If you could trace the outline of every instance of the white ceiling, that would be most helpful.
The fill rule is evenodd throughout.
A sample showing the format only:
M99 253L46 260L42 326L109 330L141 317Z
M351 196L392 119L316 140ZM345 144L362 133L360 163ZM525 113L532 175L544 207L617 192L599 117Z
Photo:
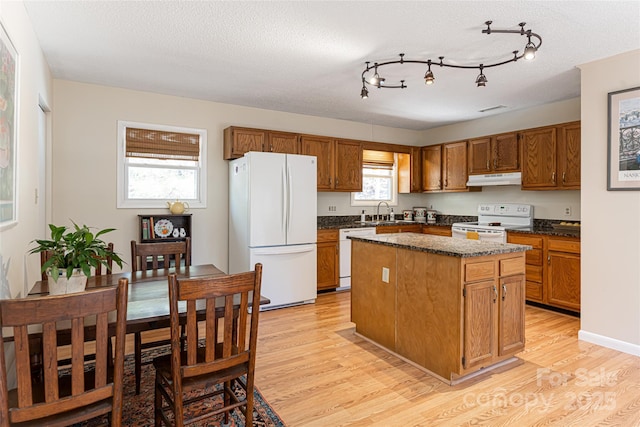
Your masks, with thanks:
M328 1L24 1L25 7L55 78L105 85L295 113L419 130L577 97L580 93L580 64L640 48L640 1ZM370 89L370 99L360 100L361 76L365 61L380 62L397 59L399 53L405 53L405 59L437 60L438 55L462 65L494 62L512 57L512 50L523 50L526 39L519 35L481 34L486 20L493 20L492 29L517 29L520 21L543 38L542 45L534 62L519 61L484 71L489 83L482 89L474 84L478 71L432 67L437 83L427 88L422 82L425 66L403 64L383 74L389 80L405 78L408 89ZM478 110L501 105L508 107L484 114Z

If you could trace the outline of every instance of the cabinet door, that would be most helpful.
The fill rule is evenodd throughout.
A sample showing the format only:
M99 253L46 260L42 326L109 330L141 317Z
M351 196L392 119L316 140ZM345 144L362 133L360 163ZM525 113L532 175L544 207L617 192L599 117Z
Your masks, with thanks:
M422 147L421 154L422 152L422 187L423 191L440 191L442 188L442 145L435 145L433 146Z
M341 140L335 140L335 177L334 190L339 191L350 191L357 192L362 191L362 147L361 142L357 141Z
M317 242L317 289L319 290L337 288L339 280L338 267L338 241L333 242Z
M468 176L467 171L467 141L443 144L442 166L444 181L443 189L446 191L463 191L468 189L466 185Z
M265 149L267 151L279 153L294 154L298 154L298 135L293 133L280 132L276 132L270 131L267 136L267 143Z
M422 168L421 147L410 147L410 153L397 153L398 183L398 193L417 193L422 192Z
M499 352L499 356L516 353L524 349L525 339L525 279L523 275L518 275L500 279L499 323L499 334L498 338Z
M228 160L242 157L246 152L253 151L262 151L265 145L266 135L265 131L257 129L253 129L233 127L229 127L224 130L224 156L225 160Z
M318 191L324 191L333 189L333 173L334 167L333 144L333 139L326 137L320 137L304 135L300 137L300 154L317 156L317 187Z
M559 180L558 184L559 188L568 189L580 189L581 181L581 127L580 122L574 122L563 126L558 129L558 166Z
M522 152L522 189L552 189L556 187L556 172L557 168L556 161L556 127L544 127L546 128L536 129L530 131L526 131L521 134Z
M507 133L492 137L492 155L493 159L492 164L492 170L496 172L512 172L520 170L520 166L519 161L520 157L519 142L518 137L516 133Z
M571 253L549 251L548 256L547 281L547 302L552 305L576 311L580 311L580 300L581 296L580 287L580 255Z
M464 368L469 368L480 365L489 364L496 355L497 346L496 339L496 307L498 295L494 280L465 284L464 313Z
M474 139L468 141L468 174L483 174L488 173L492 170L491 141L490 137L486 137L482 138Z

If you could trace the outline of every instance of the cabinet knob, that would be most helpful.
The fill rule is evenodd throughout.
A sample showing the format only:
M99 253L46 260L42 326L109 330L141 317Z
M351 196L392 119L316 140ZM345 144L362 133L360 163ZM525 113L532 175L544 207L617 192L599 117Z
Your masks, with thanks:
M555 183L556 181L556 174L554 171L552 174L552 182Z
M487 160L486 164L486 168L488 171L490 167L490 163L489 160Z
M502 288L503 292L502 297L502 301L505 301L506 296L507 292L507 289L505 284L502 284Z
M493 287L494 297L493 302L495 303L497 301L498 295L497 289L495 285Z
M551 258L549 254L548 256L548 260L547 258L548 264L549 265L551 265Z
M565 182L566 172L563 172L562 177L562 183L564 184Z

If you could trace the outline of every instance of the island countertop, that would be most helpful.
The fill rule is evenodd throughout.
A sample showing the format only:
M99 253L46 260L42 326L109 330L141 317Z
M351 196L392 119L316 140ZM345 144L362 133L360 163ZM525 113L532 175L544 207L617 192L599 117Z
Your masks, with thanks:
M349 239L406 249L463 258L502 254L518 252L523 252L532 249L533 246L517 244L488 242L464 239L456 239L448 237L415 233L397 233L393 234L382 234L362 236L348 236Z

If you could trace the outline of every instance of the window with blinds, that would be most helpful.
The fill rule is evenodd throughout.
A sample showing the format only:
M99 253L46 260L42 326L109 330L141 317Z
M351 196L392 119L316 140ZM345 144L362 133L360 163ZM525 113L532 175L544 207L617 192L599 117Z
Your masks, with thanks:
M362 192L352 193L351 202L351 206L368 206L375 205L380 202L386 202L390 205L397 205L397 189L396 158L395 153L391 152L368 150L363 150L363 188Z
M166 201L173 200L187 201L191 207L206 207L206 201L206 130L154 125L120 121L118 127L118 208L145 208L166 207Z

